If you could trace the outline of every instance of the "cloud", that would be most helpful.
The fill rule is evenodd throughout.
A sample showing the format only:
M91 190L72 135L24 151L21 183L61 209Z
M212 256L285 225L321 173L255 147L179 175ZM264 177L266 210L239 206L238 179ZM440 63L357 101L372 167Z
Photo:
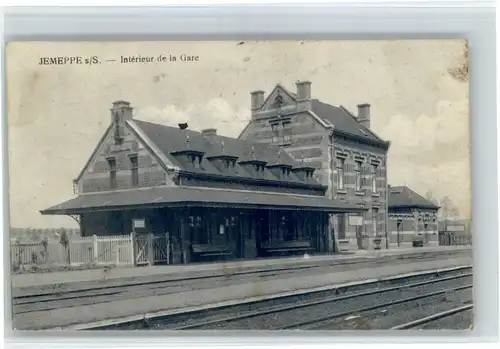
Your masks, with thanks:
M221 98L215 98L210 100L205 104L194 104L185 108L180 108L174 105L168 105L161 107L150 106L137 109L137 118L146 121L158 123L169 126L177 127L178 123L188 122L190 129L199 131L207 128L217 128L218 134L231 137L237 137L239 132L243 129L248 122L248 111L245 109L236 109L229 103L225 100Z
M393 142L389 162L389 176L392 183L406 183L422 194L431 188L437 196L449 195L463 212L470 203L468 169L468 134L467 109L468 85L451 78L447 71L456 65L463 53L463 42L459 40L390 40L386 41L280 41L246 42L238 47L236 42L162 42L17 43L6 52L9 61L7 99L9 127L9 184L11 223L15 226L51 227L75 223L70 218L41 216L39 210L74 197L71 181L80 171L110 121L109 109L113 100L129 100L136 109L137 118L174 126L187 120L190 129L217 128L219 134L236 137L250 118L250 91L262 89L269 93L278 81L293 91L295 80L306 79L312 81L312 95L327 103L341 104L355 112L357 103L367 102L372 105L372 125L377 133ZM39 66L33 58L56 55L100 56L103 60L132 55L153 56L182 53L200 55L200 61L196 63L177 62L172 64L105 64L90 66Z
M436 197L449 196L459 208L461 216L468 219L470 212L470 141L468 107L468 100L453 102L443 100L438 102L434 108L435 112L431 115L423 114L416 118L412 118L404 115L394 115L386 125L382 126L378 132L383 138L392 140L389 156L388 174L390 183L394 185L405 184L411 187L422 195L430 189Z

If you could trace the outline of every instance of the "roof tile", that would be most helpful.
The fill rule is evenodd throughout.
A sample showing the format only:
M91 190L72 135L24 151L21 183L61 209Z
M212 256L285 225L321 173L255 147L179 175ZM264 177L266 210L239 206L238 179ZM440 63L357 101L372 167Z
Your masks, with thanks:
M237 162L254 159L267 162L267 165L284 164L295 168L304 166L299 162L294 160L287 152L276 146L254 143L249 141L217 135L206 138L202 133L188 129L184 130L177 128L139 120L133 121L171 162L185 171L231 177L248 178L253 178L246 168ZM189 167L186 159L172 155L172 153L187 149L205 152L200 168ZM285 178L279 178L271 171L266 170L262 179L295 183L305 183L320 186L322 185L313 178L302 179L293 172ZM234 170L229 173L214 164L208 158L224 155L238 157Z
M394 208L418 208L438 210L439 206L426 199L417 193L406 186L398 186L392 187L392 185L389 189L389 205L388 203L389 209Z
M312 111L318 116L327 122L334 125L335 129L345 133L372 141L379 142L386 142L375 134L368 128L359 123L356 118L343 107L334 106L320 101L317 99L312 99Z

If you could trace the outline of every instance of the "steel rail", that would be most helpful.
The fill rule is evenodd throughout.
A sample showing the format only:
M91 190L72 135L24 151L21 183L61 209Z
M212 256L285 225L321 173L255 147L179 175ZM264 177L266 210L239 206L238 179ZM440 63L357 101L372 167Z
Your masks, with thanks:
M335 319L355 313L361 313L400 304L422 299L440 295L446 294L474 287L471 283L470 285L461 286L416 296L408 297L367 307L364 307L348 311L341 312L316 319L302 322L280 328L282 330L296 329L300 329L300 327L314 325L321 323L327 322Z
M21 295L13 295L13 300L15 305L54 301L58 301L66 299L72 299L88 297L100 296L101 294L78 295L80 293L102 291L104 296L108 295L112 292L120 293L120 291L109 291L122 288L126 291L130 291L130 287L150 286L162 284L183 283L187 281L200 280L213 280L219 278L227 278L228 274L220 274L175 278L173 279L164 279L149 281L131 282L115 285L102 286L65 290L52 290L48 292L43 292ZM425 260L432 260L435 256L417 255L419 257L399 255L393 256L384 256L374 261L366 257L357 257L361 259L355 260L337 261L337 263L331 263L308 265L302 265L290 267L279 268L268 270L264 269L234 272L229 276L239 276L265 274L276 274L282 272L292 272L297 270L325 268L355 264L371 264L375 263L382 264L397 260L408 260L412 259ZM35 298L48 297L53 295L52 299L37 300ZM95 281L87 281L91 283Z
M414 328L418 326L444 318L460 313L467 311L473 308L473 304L469 304L464 306L455 308L445 311L438 313L422 318L409 322L392 327L391 330L401 330Z
M450 274L472 269L472 266L468 265L454 268L435 271L424 271L414 275L407 276L407 275L394 277L389 279L375 280L365 284L363 284L363 288L369 285L374 285L388 283L401 282L401 280L411 281L414 278L420 278L434 275L436 278L442 274ZM29 313L35 311L56 309L63 308L60 306L56 306L31 309L31 308L21 310L19 307L27 306L31 305L26 303L14 304L13 309L13 313L18 314ZM323 293L333 291L337 292L337 296L341 292L346 289L345 287L331 287L330 289L314 290L309 293L310 295ZM300 294L290 295L276 298L279 299L284 299L296 296L298 297L307 296L308 292L301 292ZM155 295L166 295L174 292L168 291L164 292L160 290L160 293L156 292ZM461 274L457 275L452 275L451 278L462 277L468 276L472 274L463 275L465 274ZM79 297L70 297L74 299L83 299L90 298L93 296ZM230 308L238 305L232 305L230 306L224 306L220 309ZM33 303L46 304L51 301L46 301L44 302L31 302ZM358 285L350 285L346 288L355 288ZM138 294L131 298L131 299L140 297L142 295ZM97 304L101 302L93 302L84 304ZM69 297L62 297L58 300L67 299ZM250 304L258 303L261 301L250 302ZM101 297L108 295L102 294L97 295ZM105 300L101 303L106 303L111 300ZM108 294L112 296L113 292ZM428 281L431 282L439 282L437 281ZM150 291L149 288L146 293Z
M236 321L266 315L278 313L329 303L366 296L404 289L408 289L425 285L448 281L468 277L474 275L471 273L467 273L465 274L455 275L442 278L438 278L414 283L400 285L356 293L343 296L336 296L316 301L306 302L299 304L288 305L265 309L266 310L258 310L234 316L202 322L195 324L191 324L183 326L175 327L172 330L181 330L201 328L207 326ZM343 316L344 313L334 314L333 317ZM450 290L440 291L440 294L450 292ZM352 310L345 313L349 314L359 310ZM324 321L324 318L310 322ZM426 295L424 296L419 296L420 298L431 297ZM379 307L386 306L386 302ZM464 287L467 288L472 287L469 285ZM289 327L297 326L295 324Z
M415 253L415 255L391 255L383 256L374 261L372 258L361 256L355 259L339 260L334 263L320 263L309 265L302 265L288 266L286 265L282 268L250 270L253 268L248 266L249 271L238 271L228 275L232 276L272 273L276 274L280 272L331 267L355 264L382 263L387 263L396 260L416 259L421 260L434 259L437 255L427 256ZM179 283L187 281L220 278L227 278L228 273L219 273L211 275L184 276L168 279L163 278L159 280L148 281L128 282L116 285L101 286L64 290L52 290L48 292L43 292L13 296L13 299L19 300L47 296L54 296L54 300L60 300L61 294L70 294L112 289L138 286L153 285L165 283ZM32 288L38 286L28 286L17 288L20 290ZM446 255L457 254L445 250ZM39 287L49 287L54 285L42 285ZM77 284L80 282L71 282L67 284ZM96 282L94 280L90 281L83 281L89 283ZM120 279L112 279L107 282L111 282ZM134 277L126 277L122 279L130 279ZM442 258L443 254L438 255ZM238 267L230 269L239 269ZM153 278L155 275L151 275Z

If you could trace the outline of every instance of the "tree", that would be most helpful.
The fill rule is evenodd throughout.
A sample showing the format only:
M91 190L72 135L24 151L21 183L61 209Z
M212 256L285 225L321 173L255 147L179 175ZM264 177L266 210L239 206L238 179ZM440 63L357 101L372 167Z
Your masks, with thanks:
M458 208L456 207L448 196L445 196L441 201L441 213L444 219L449 220L447 219L453 220L457 219L458 215L459 215Z
M425 198L434 204L438 206L439 206L439 200L435 199L433 196L433 194L431 190L428 190L425 196Z
M440 207L439 215L442 220L453 220L457 219L459 215L459 211L457 207L448 196L444 196L441 200L435 199L433 195L431 189L426 193L425 198Z
M70 264L71 260L70 255L69 243L70 243L68 234L65 228L61 228L60 233L59 243L63 246L66 252L67 256L68 263Z

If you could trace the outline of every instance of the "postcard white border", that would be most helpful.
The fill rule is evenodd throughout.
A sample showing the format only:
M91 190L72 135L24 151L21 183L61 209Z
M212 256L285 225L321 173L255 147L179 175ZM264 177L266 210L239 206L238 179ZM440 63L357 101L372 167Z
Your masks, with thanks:
M464 1L452 2L414 2L398 7L393 0L369 5L357 3L357 7L348 4L310 5L249 5L213 7L197 6L166 8L4 8L4 41L19 40L67 41L82 40L112 41L117 40L232 40L249 38L256 39L400 39L469 38L470 76L470 96L472 175L472 215L474 232L475 310L477 315L472 336L454 336L444 332L431 337L402 335L387 337L387 332L376 334L356 333L356 337L339 335L331 337L296 335L274 336L261 332L243 336L240 332L230 336L170 336L167 343L193 347L198 344L273 345L292 343L306 347L322 343L331 347L332 343L366 343L471 342L484 342L498 339L498 287L499 260L498 217L499 207L497 126L495 71L495 14L490 2L468 2ZM51 342L63 347L143 346L166 346L164 334L148 332L148 337L144 337L144 333L114 334L79 333L80 338L69 332L59 332L56 336L45 333L26 333L14 336L10 330L11 320L7 317L4 325L6 340L17 347L52 347ZM4 229L2 250L4 263L1 293L5 301L1 308L10 309L8 234L8 200L5 121L5 116L2 120L2 183L3 204L2 219ZM5 115L5 94L2 94L2 114ZM2 46L2 64L5 55Z

